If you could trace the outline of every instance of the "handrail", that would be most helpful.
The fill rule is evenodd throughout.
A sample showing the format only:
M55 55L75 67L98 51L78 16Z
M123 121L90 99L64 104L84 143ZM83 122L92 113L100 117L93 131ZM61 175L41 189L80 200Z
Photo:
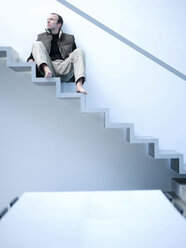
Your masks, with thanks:
M114 37L132 48L149 59L153 61L163 67L167 70L179 77L185 81L186 81L186 75L179 71L173 67L164 62L150 53L138 46L129 40L122 36L118 33L106 26L92 17L76 7L68 2L64 0L56 0L59 2L82 17L98 27L108 33Z

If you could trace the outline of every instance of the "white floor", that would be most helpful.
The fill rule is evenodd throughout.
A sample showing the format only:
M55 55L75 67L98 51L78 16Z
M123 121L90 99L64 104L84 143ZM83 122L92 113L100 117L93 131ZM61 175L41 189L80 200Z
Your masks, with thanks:
M137 247L146 248L185 247L186 235L186 221L167 199L161 191L157 190L149 190L147 191L109 191L75 192L34 193L24 193L16 204L9 211L0 222L0 247L7 248L15 247L18 248L82 248L112 248L133 248Z

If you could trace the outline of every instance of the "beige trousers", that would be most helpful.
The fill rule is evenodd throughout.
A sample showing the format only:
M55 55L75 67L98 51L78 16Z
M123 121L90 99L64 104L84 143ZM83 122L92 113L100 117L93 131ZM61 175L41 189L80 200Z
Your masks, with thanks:
M50 57L44 45L41 41L36 41L32 48L32 53L35 61L41 73L44 75L43 71L40 67L43 63L47 64L51 71L53 76L60 77L61 77L62 81L67 81L73 77L74 75L75 79L75 83L76 82L82 77L83 77L85 81L86 74L85 76L85 55L84 51L78 48L73 51L66 60L57 60L51 61Z

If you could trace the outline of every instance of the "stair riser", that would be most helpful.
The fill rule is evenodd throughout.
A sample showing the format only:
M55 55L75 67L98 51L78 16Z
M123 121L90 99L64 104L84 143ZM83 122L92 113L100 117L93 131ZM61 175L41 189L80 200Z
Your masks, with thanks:
M172 180L171 186L172 190L182 201L186 203L186 184L184 185L180 184L174 180Z

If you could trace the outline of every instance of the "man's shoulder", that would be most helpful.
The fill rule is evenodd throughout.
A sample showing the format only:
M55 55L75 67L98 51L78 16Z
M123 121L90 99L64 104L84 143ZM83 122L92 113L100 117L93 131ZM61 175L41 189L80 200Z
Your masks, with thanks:
M61 37L66 40L74 40L74 35L70 34L69 34L62 32ZM47 37L52 35L50 33L46 31L47 32L40 33L39 32L38 37Z
M74 35L65 33L63 31L62 35L62 39L65 40L74 41Z
M44 37L50 35L48 32L42 32L44 33L39 33L38 36L40 37Z
M74 37L74 35L65 33L64 32L61 34L67 37Z

